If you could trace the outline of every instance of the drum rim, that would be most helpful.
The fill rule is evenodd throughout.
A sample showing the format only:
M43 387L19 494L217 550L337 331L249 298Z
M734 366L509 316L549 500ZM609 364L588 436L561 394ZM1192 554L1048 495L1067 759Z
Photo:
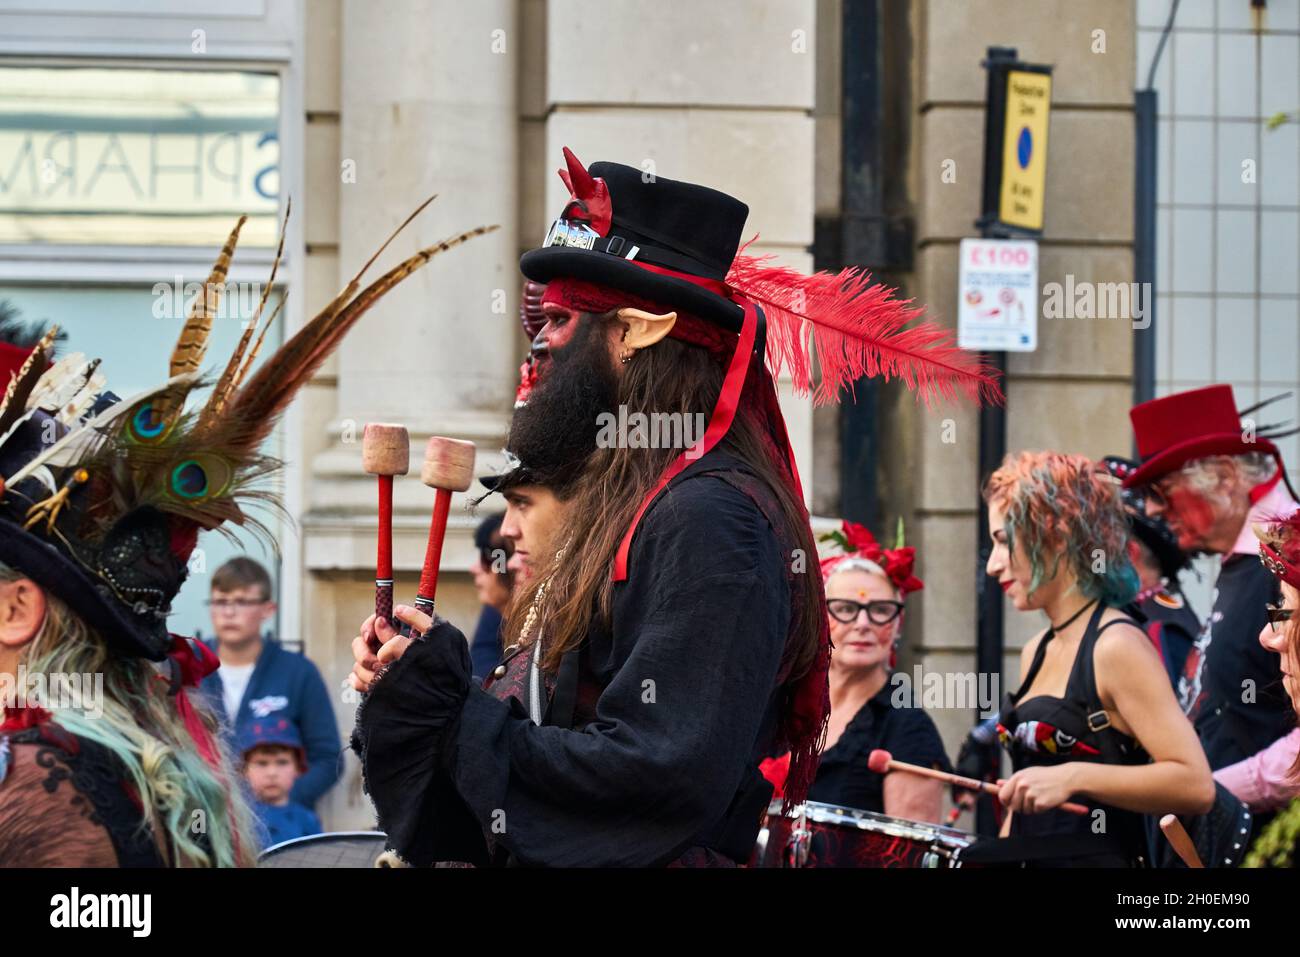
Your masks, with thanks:
M297 845L309 843L327 843L337 840L365 838L378 838L387 843L387 835L381 831L331 831L289 839L270 846L261 851L258 856L259 861L272 853Z
M915 821L842 805L811 801L796 806L787 814L781 814L782 800L776 799L769 806L769 816L781 816L793 821L803 816L820 824L837 824L861 831L871 831L891 836L922 840L945 839L950 843L963 847L971 846L978 837L973 833L929 822ZM878 826L869 826L867 822L871 822Z

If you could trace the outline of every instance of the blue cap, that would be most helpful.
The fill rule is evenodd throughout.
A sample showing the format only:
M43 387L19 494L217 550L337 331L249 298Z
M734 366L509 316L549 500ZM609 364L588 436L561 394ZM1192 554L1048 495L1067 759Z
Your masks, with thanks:
M257 720L245 726L239 735L238 746L240 755L245 758L250 751L259 746L279 746L292 748L297 751L300 765L305 767L305 750L299 733L295 724L286 718L282 718Z

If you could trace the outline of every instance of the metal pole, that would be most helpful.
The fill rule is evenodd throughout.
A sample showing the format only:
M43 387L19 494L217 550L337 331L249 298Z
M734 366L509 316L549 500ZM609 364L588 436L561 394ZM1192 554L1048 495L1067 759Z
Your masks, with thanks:
M1137 405L1155 397L1156 315L1155 281L1156 253L1157 142L1158 93L1152 88L1135 92L1136 155L1134 209L1134 271L1141 301L1145 307L1145 329L1134 328L1133 363L1133 404Z
M1016 48L989 47L984 65L987 70L986 114L981 214L977 225L983 238L1005 238L1007 233L997 225L1002 141L1000 137L1005 120L1005 99L998 93L1005 88L1007 68L1018 59ZM978 535L976 549L977 641L976 645L977 671L981 674L1002 674L1004 651L1003 595L996 582L985 574L991 541L986 509L977 491ZM978 479L980 483L1000 464L1006 453L1006 407L985 405L980 408ZM980 796L976 809L976 828L978 833L988 835L997 833L991 798ZM1005 373L1006 361L1005 352L985 353L985 359L1001 373ZM975 723L982 719L977 710Z

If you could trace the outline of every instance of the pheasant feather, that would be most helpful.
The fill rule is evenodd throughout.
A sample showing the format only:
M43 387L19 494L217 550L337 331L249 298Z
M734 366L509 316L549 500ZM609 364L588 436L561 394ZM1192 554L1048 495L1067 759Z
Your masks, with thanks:
M244 366L245 352L252 337L259 325L262 314L274 284L283 253L291 207L291 200L287 200L278 243L269 278L264 287L255 313L245 328L239 341L200 416L198 424L201 428L215 416L219 415L229 395L238 385ZM279 306L267 322L266 329L273 323ZM264 327L258 341L258 347L266 332Z

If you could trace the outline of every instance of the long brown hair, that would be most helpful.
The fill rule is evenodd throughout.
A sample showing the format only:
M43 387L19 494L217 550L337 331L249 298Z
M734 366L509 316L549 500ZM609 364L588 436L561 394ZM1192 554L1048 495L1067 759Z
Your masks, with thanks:
M594 617L607 628L612 620L613 585L610 571L617 549L641 502L682 448L633 448L619 447L597 448L588 459L579 481L571 488L553 490L565 501L566 527L557 546L563 551L542 572L516 588L506 618L504 641L509 645L545 634L541 667L555 673L564 654L583 641ZM743 404L720 446L741 460L774 494L793 540L803 552L806 584L797 590L798 607L790 609L797 632L787 682L801 677L815 660L824 610L811 575L817 574L816 547L805 508L764 447L765 424ZM624 370L619 387L619 403L632 413L710 414L720 392L725 369L709 351L668 337L638 352ZM536 603L536 627L531 635L523 634L529 610ZM615 321L612 314L584 317L584 321ZM761 374L753 366L749 375Z

